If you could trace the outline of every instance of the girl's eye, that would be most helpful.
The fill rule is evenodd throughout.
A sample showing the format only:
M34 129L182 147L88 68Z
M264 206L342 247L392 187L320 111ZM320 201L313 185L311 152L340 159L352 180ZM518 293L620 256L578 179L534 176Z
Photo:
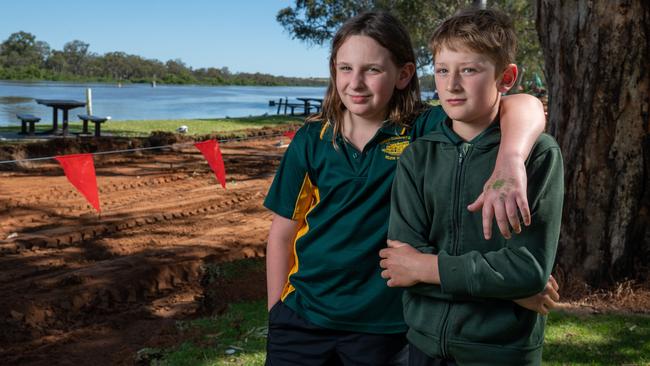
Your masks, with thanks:
M351 71L351 67L346 65L342 65L337 68L341 71Z
M435 68L435 73L438 74L439 74L443 75L448 73L448 70L445 68Z

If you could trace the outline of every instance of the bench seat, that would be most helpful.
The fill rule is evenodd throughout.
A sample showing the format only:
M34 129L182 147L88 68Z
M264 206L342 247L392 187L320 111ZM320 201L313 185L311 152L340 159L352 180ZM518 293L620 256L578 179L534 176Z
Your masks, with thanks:
M82 133L87 134L88 132L88 121L95 123L95 137L99 137L101 134L101 123L103 123L109 119L109 117L105 117L93 115L79 114L78 116L83 122L83 129Z
M35 131L35 123L37 123L41 120L40 118L30 114L16 114L17 118L21 120L21 133L24 134L34 135ZM29 124L29 132L27 129L27 124Z

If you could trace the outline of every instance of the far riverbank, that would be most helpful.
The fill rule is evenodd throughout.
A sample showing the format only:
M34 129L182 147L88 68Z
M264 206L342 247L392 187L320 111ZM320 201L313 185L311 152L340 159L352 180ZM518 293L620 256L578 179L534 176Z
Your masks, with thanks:
M287 97L295 102L296 97L323 98L326 87L226 86L173 85L159 85L155 87L145 84L125 84L120 87L115 84L92 83L48 82L26 82L0 81L0 126L14 125L18 122L15 115L19 113L28 113L38 116L44 121L52 121L52 109L34 103L34 98L85 100L86 89L91 87L93 99L93 113L111 117L118 120L154 120L241 117L269 114L276 114L277 107L269 105L269 101ZM76 114L85 113L83 108L70 111L70 120L76 120Z

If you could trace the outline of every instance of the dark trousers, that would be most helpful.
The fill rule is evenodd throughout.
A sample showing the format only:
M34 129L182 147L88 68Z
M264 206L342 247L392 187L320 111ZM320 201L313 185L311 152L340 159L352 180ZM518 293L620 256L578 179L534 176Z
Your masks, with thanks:
M343 331L322 328L308 322L282 303L278 302L271 310L269 314L269 329L267 341L267 351L266 366L282 366L289 365L312 366L364 365L373 366L406 365L407 340L404 334L374 334Z
M429 356L424 353L419 349L411 344L409 344L408 359L408 365L411 366L458 366L453 360L449 360L437 358L433 358Z

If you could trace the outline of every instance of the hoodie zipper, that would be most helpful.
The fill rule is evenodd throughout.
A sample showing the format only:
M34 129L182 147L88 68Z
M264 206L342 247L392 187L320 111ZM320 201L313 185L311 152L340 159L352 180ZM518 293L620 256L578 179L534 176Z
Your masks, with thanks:
M460 203L461 181L464 171L463 164L470 151L472 145L463 141L457 148L458 154L458 160L454 184L454 196L452 223L453 229L453 237L450 255L457 255L459 244L459 238L461 211ZM448 339L449 313L451 309L451 305L449 302L444 310L443 321L441 332L441 350L444 358L449 358L447 341Z

